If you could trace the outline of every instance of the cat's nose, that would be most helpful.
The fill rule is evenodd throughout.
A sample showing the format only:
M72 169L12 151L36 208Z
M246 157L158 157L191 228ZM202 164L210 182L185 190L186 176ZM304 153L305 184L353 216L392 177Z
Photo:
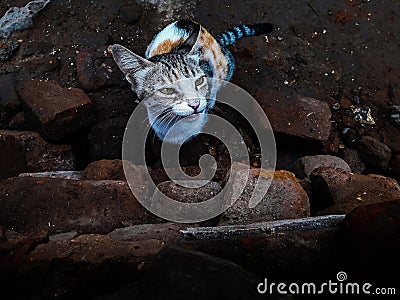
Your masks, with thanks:
M194 109L195 112L197 112L198 107L199 109L200 101L198 100L194 100L196 101L192 101L188 103L188 106Z

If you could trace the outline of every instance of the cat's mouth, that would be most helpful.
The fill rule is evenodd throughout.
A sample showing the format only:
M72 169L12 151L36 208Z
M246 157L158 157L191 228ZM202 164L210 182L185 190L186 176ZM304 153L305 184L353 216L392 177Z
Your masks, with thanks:
M199 112L197 111L192 113L192 114L184 116L181 116L181 118L186 120L187 121L194 121L200 117L204 112L204 110L203 110Z
M191 120L196 119L199 115L199 113L193 113L193 114L186 116L185 119Z

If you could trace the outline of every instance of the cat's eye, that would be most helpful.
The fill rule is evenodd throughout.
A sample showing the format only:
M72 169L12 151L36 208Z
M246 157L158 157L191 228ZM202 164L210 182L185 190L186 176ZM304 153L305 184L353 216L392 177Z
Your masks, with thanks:
M175 91L173 88L163 88L159 90L160 92L164 94L169 95L173 94Z
M202 85L204 83L205 77L203 76L199 78L195 81L195 85L198 86Z

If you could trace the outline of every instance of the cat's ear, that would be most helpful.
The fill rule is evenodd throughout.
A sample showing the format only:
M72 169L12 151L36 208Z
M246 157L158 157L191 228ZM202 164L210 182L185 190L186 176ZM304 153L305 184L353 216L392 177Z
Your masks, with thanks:
M146 59L139 56L123 46L115 44L109 47L111 51L114 59L118 66L124 74L129 82L132 83L132 76L137 72L145 68L154 66L154 64Z
M196 54L194 53L198 50L197 47L197 43L200 33L201 26L198 24L197 23L193 31L189 37L181 44L179 46L177 50L179 52L183 52L189 54Z

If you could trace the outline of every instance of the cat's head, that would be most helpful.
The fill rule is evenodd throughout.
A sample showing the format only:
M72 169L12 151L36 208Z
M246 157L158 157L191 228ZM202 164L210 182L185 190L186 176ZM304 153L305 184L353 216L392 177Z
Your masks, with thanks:
M198 56L178 53L171 53L155 56L148 60L132 52L123 46L116 44L111 48L114 59L130 84L132 89L144 103L146 107L150 123L159 138L165 141L176 144L181 144L190 137L199 133L207 120L207 97L209 93L209 86L207 78L205 74L199 65ZM183 121L173 128L174 136L167 139L165 136L169 128L179 120Z

